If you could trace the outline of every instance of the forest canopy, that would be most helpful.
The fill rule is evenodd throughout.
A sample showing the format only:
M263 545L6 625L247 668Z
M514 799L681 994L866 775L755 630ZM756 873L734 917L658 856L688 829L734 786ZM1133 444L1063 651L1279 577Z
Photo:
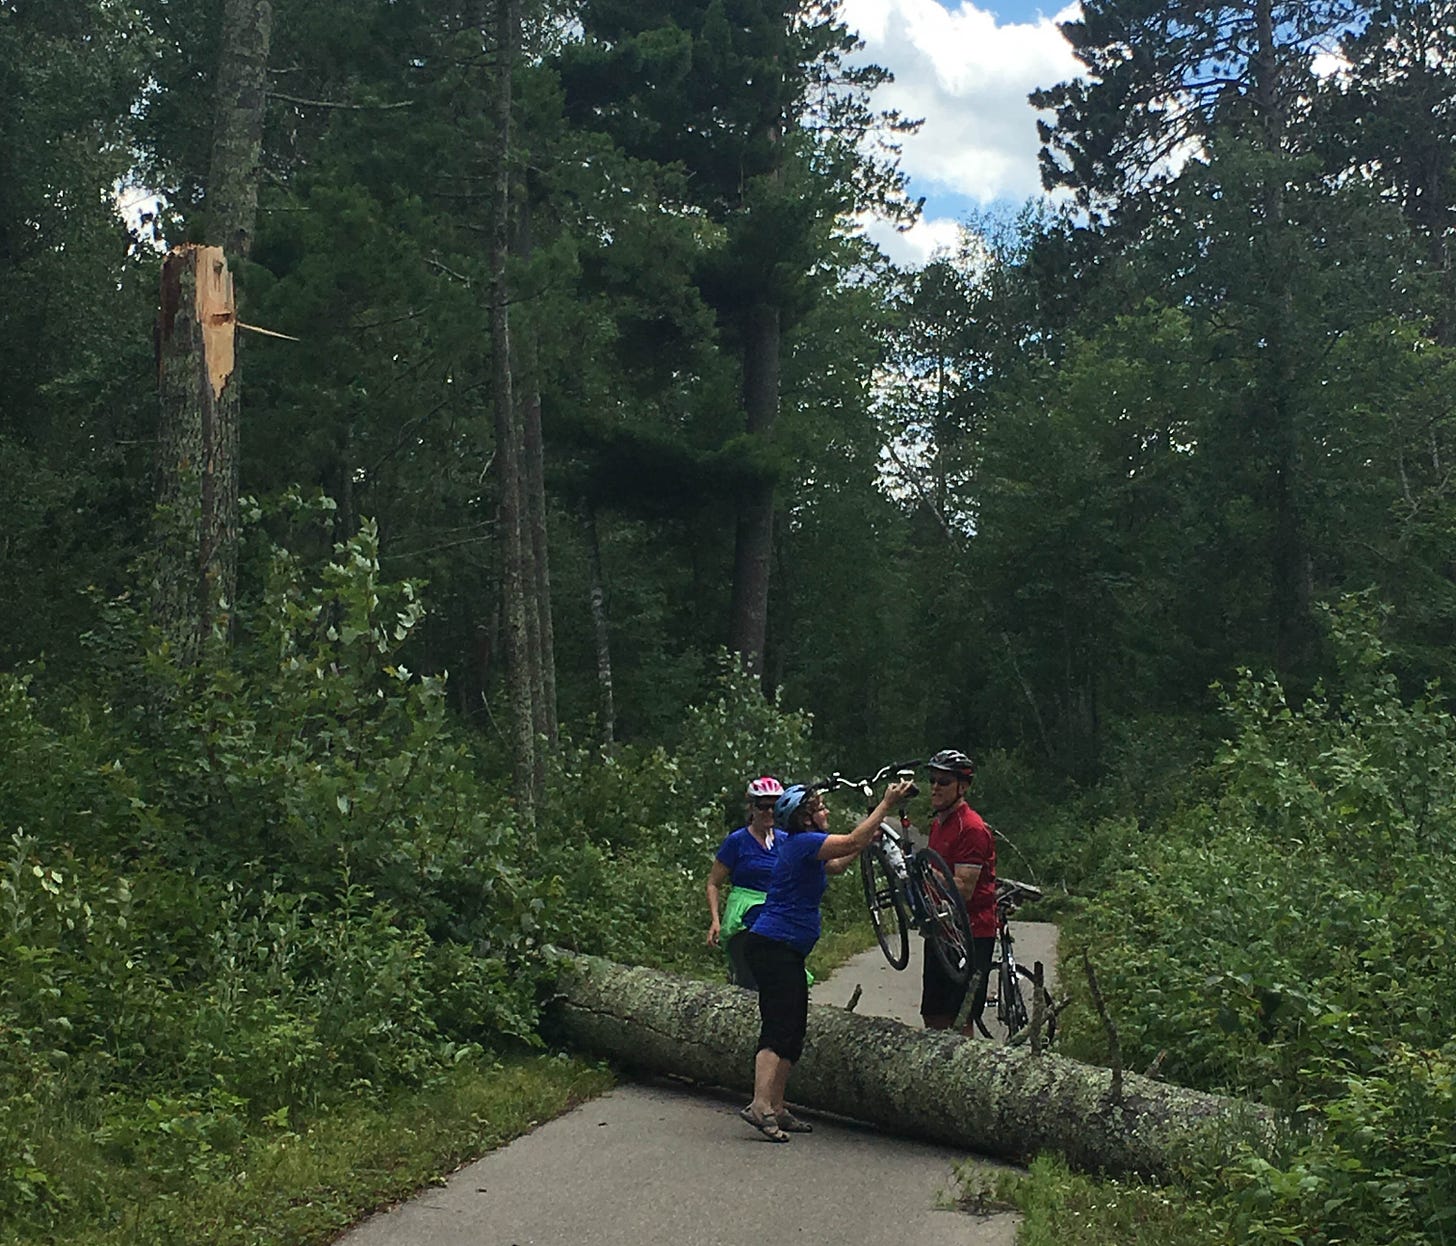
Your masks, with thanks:
M1068 902L1064 939L1120 965L1125 1047L1189 1083L1325 1113L1330 1130L1278 1165L1190 1186L1244 1240L1437 1241L1452 1212L1446 921L1456 589L1456 4L1449 0L1086 0L1062 29L1083 71L1035 92L1046 197L964 223L957 245L908 270L875 248L856 222L916 214L896 146L917 124L876 102L889 71L867 63L835 0L224 0L0 0L0 848L0 1152L0 1227L67 1240L67 1224L119 1224L124 1210L86 1191L85 1164L136 1163L168 1198L225 1170L240 1137L363 1095L428 1084L442 1068L535 1042L541 943L702 973L699 880L751 774L858 771L953 744L984 761L975 799ZM1095 1059L1098 1027L1066 1030ZM1181 914L1223 912L1193 937Z

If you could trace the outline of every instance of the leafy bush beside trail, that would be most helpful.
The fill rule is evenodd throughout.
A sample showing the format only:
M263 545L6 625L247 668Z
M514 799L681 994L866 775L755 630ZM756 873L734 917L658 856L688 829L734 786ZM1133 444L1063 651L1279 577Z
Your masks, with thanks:
M422 610L416 586L382 581L371 525L314 569L276 548L268 554L264 605L240 621L235 650L183 679L144 644L123 603L112 605L107 628L91 636L93 681L85 688L61 688L42 670L0 681L0 965L0 1152L15 1158L0 1171L0 1229L69 1236L75 1215L105 1225L126 1210L87 1191L100 1170L130 1199L160 1196L228 1175L250 1137L277 1133L344 1100L375 1099L435 1081L459 1063L534 1042L542 941L686 971L719 973L719 955L703 947L702 880L746 772L803 770L809 723L766 702L743 672L727 666L713 698L687 711L678 748L624 749L609 757L568 745L535 829L521 825L503 787L486 779L467 740L448 719L441 680L410 674L401 660Z
M1135 837L1117 832L1115 861L1100 863L1096 892L1063 929L1064 979L1077 988L1081 948L1087 948L1115 1023L1126 1068L1140 1070L1156 1062L1169 1080L1258 1099L1300 1116L1309 1128L1279 1157L1248 1153L1222 1173L1189 1173L1228 1241L1448 1243L1456 1233L1456 1055L1448 1020L1456 1006L1456 968L1448 944L1456 922L1456 727L1433 692L1406 703L1371 630L1356 612L1334 617L1333 636L1340 656L1339 695L1321 689L1296 709L1275 682L1247 674L1224 697L1232 736L1195 785L1202 797ZM1103 1062L1107 1043L1089 1006L1070 1028L1069 1053Z

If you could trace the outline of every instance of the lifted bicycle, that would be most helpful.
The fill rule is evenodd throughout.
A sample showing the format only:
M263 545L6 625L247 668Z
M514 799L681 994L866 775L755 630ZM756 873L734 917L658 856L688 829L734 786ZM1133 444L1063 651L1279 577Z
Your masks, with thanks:
M893 969L905 970L910 956L909 936L912 929L923 934L946 973L958 986L970 977L972 939L968 911L946 860L929 847L914 849L908 812L902 804L897 825L888 820L882 821L878 837L861 853L860 864L866 902L880 948ZM848 788L859 792L872 810L878 785L890 778L914 778L917 762L909 761L887 765L868 778L850 779L837 774L813 786L821 790ZM908 796L919 794L913 786Z

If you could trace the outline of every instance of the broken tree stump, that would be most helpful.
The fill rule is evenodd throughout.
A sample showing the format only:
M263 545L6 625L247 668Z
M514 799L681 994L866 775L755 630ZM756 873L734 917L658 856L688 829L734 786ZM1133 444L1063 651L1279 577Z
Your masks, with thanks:
M1132 1173L1165 1178L1187 1157L1244 1137L1268 1138L1278 1126L1272 1111L1257 1105L1124 1074L1119 1102L1112 1099L1112 1072L1047 1053L997 1046L948 1031L927 1031L829 1006L811 1005L805 1055L792 1073L789 1099L798 1104L871 1123L888 1131L1023 1163L1041 1151L1056 1152L1078 1167L1115 1174ZM572 953L556 952L557 991L545 1010L548 1035L566 1046L640 1070L750 1092L759 1023L756 995L740 988L716 985Z

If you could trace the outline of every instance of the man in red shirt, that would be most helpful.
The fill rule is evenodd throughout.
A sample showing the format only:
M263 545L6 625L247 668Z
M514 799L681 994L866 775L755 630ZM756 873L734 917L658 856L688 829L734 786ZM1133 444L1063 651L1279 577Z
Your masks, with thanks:
M974 775L974 762L959 750L949 749L936 753L928 762L932 815L928 846L944 858L953 873L955 884L966 902L972 933L971 979L978 985L963 1033L971 1036L985 1003L997 927L995 903L995 847L991 832L979 815L966 803L965 794ZM962 1006L969 983L954 984L933 955L925 955L921 1013L926 1029L950 1029Z

